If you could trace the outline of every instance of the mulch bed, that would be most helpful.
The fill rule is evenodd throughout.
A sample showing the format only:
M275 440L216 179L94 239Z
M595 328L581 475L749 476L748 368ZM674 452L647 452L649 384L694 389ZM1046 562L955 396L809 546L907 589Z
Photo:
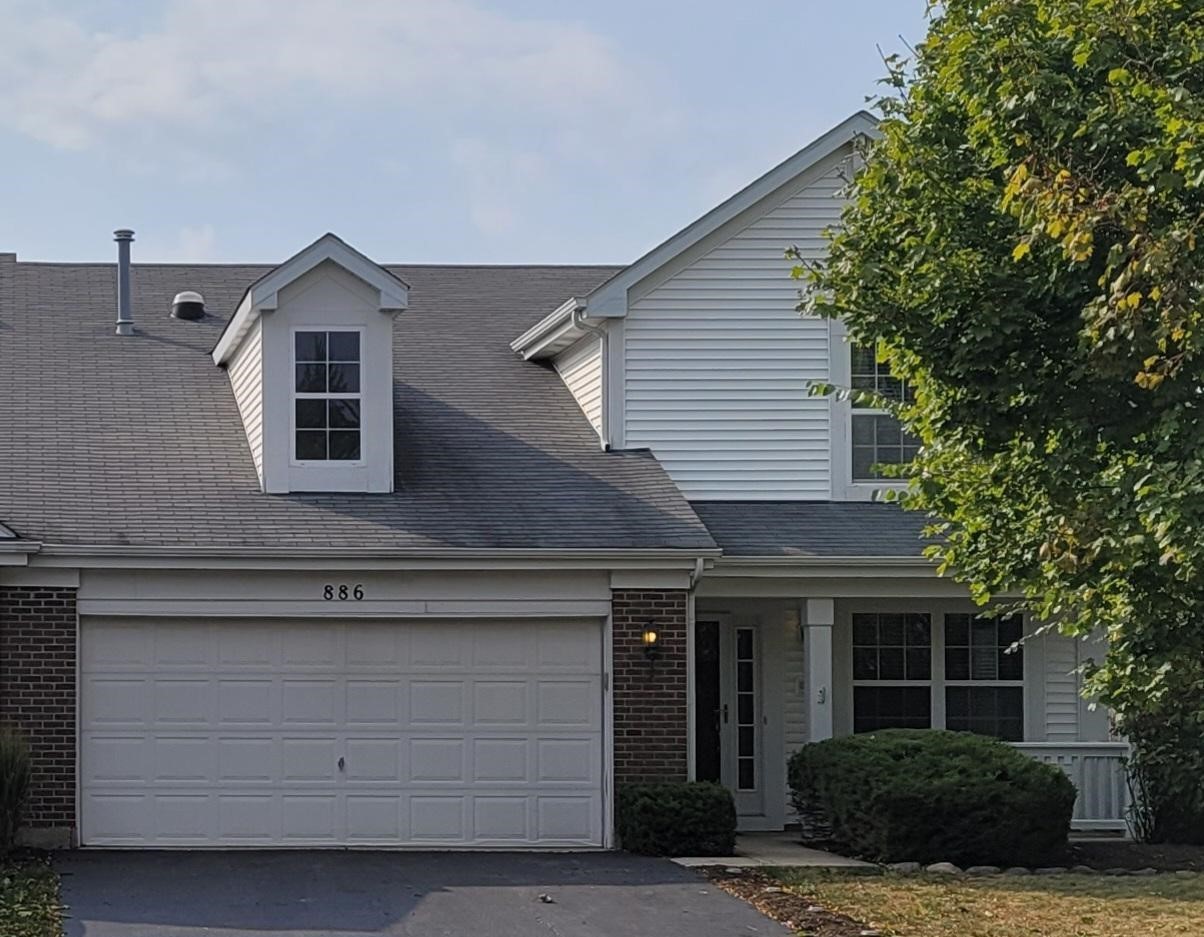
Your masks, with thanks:
M1164 844L1151 844L1104 840L1094 841L1080 841L1070 844L1070 864L1079 864L1101 870L1117 868L1132 869L1152 868L1162 871L1190 870L1204 873L1204 846Z
M867 929L867 925L845 916L824 910L813 900L784 889L778 881L758 871L749 869L739 874L729 872L723 867L716 866L701 869L710 881L727 892L749 903L762 913L791 929L813 937L860 937Z

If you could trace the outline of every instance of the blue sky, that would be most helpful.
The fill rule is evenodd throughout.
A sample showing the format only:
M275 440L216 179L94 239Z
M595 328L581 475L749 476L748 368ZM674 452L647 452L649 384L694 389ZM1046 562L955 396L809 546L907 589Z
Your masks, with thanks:
M135 261L279 261L329 229L381 262L629 262L863 105L883 71L876 45L893 52L923 37L925 0L606 0L160 0L0 0L0 249L30 260L110 260L112 228L136 228Z

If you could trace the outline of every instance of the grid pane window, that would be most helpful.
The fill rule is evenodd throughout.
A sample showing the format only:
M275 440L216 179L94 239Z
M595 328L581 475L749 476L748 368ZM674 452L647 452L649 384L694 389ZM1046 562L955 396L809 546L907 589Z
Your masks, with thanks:
M946 690L946 728L956 731L967 731L994 737L1007 741L1024 741L1023 688L1018 686L948 686Z
M910 463L916 456L920 447L919 439L904 430L899 420L892 416L879 413L855 411L852 416L852 476L855 481L873 480L886 477L880 466Z
M945 688L946 728L957 731L970 731L1010 741L1022 741L1024 736L1023 648L1018 645L1023 633L1021 617L991 618L970 614L946 614L945 619L945 678L951 684Z
M737 789L742 790L755 790L757 786L756 696L757 692L755 666L755 634L752 628L736 628L736 689L737 729Z
M932 720L931 679L932 636L930 615L922 613L856 613L851 617L854 690L854 732L868 732L886 728L929 728Z
M854 686L854 733L871 732L888 728L917 728L926 729L931 727L931 692L928 686L862 686Z
M901 402L909 402L914 398L911 389L904 381L891 375L889 367L886 363L877 361L876 350L865 346L853 345L851 349L851 387L855 390L869 391L891 400Z
M1023 677L1023 647L1010 648L1021 639L1021 622L1018 616L1003 618L989 618L968 614L946 614L945 619L945 676L948 681L1021 681Z
M873 408L872 404L853 401L851 422L852 448L852 477L854 481L870 481L886 477L879 466L910 463L915 457L920 445L918 439L905 431L897 418ZM855 390L868 391L895 402L909 402L915 398L910 387L903 381L891 375L887 364L877 361L875 349L863 346L852 346L850 385Z
M853 680L902 681L927 681L931 679L931 620L929 615L914 613L857 613L852 616L853 636Z
M296 331L294 341L294 399L295 458L300 461L356 461L361 458L360 333L353 331Z

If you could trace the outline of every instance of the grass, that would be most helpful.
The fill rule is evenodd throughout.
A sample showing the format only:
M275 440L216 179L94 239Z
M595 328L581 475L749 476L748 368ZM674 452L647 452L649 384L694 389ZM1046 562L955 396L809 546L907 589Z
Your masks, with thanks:
M1129 878L1083 875L971 878L889 874L867 875L793 871L781 877L789 890L835 912L848 916L893 937L1166 937L1204 934L1204 874L1182 879L1171 874Z
M59 937L62 933L62 908L60 898L58 877L45 857L31 854L0 858L0 934L4 937Z

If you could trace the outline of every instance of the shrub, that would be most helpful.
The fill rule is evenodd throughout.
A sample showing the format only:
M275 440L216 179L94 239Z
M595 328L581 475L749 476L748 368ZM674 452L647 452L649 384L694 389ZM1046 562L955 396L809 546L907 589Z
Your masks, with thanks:
M7 727L0 727L0 852L11 850L15 844L30 786L31 772L30 753L25 737L15 730Z
M617 828L621 847L629 852L663 856L723 856L732 854L735 840L736 814L731 792L720 784L709 782L681 782L677 783L651 783L626 785L618 789Z
M1065 849L1076 793L1073 783L1055 766L1039 763L1002 742L973 734L931 730L888 730L876 733L828 740L804 746L789 761L789 781L796 808L816 812L830 825L834 840L850 851L878 861L947 861L959 864L1039 865L1059 859Z

